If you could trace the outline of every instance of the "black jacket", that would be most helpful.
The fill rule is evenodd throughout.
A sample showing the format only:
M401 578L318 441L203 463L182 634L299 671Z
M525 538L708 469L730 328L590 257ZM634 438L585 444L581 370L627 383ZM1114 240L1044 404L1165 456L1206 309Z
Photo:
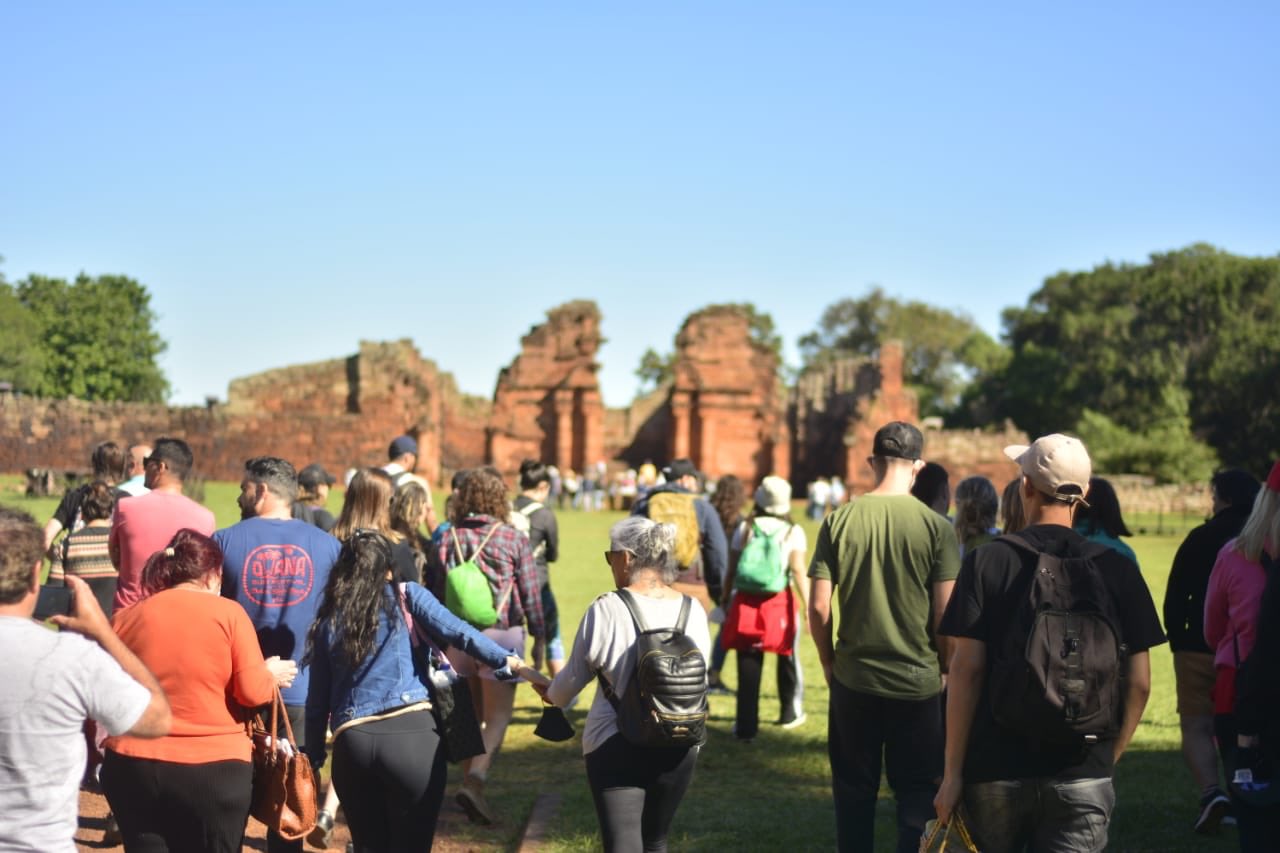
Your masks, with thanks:
M1163 607L1164 626L1172 650L1212 653L1204 638L1204 613L1207 584L1219 550L1230 540L1239 535L1251 508L1229 506L1201 525L1190 532L1176 553L1168 580Z
M1249 656L1240 668L1236 683L1237 692L1235 710L1237 729L1240 735L1260 735L1263 741L1262 753L1269 758L1272 772L1280 765L1280 562L1264 557L1263 563L1267 573L1267 582L1259 609L1256 642Z

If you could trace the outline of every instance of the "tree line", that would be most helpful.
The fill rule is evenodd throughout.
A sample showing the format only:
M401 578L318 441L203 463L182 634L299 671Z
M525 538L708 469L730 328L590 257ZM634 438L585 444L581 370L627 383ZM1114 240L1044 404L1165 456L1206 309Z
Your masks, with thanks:
M986 334L965 312L892 296L881 287L833 302L822 312L814 329L798 339L802 372L847 355L875 357L886 339L903 341L905 382L917 392L922 416L939 416L951 427L985 427L1009 421L1033 436L1053 431L1073 431L1089 444L1099 470L1145 474L1170 482L1202 481L1219 464L1264 471L1280 454L1280 257L1244 257L1201 244L1154 255L1142 264L1102 264L1088 271L1062 272L1047 278L1022 306L1004 310L999 341ZM82 275L71 281L34 274L11 285L0 274L0 381L38 397L163 402L170 387L156 360L167 346L158 333L146 287L122 275ZM742 303L754 341L780 356L783 343L768 312ZM636 372L645 385L656 386L670 380L675 352L648 349Z
M984 332L966 313L912 300L899 300L877 286L862 296L839 299L822 312L815 329L798 339L802 373L845 355L876 356L884 340L897 339L904 343L904 381L917 392L922 416L941 416L950 427L985 427L1010 421L1033 437L1057 430L1076 433L1090 446L1098 470L1150 475L1163 482L1203 481L1221 464L1264 472L1280 454L1280 257L1242 257L1200 243L1180 250L1153 254L1145 264L1102 264L1089 271L1059 273L1046 279L1023 306L1004 310L999 342ZM637 372L643 383L660 383L670 378L672 355L648 350ZM769 314L744 303L755 339L777 352L779 347Z
M155 328L156 319L147 289L135 280L118 274L93 277L81 273L73 282L34 274L12 285L0 274L0 379L19 391L49 398L72 396L87 400L164 402L170 387L156 359L167 347Z

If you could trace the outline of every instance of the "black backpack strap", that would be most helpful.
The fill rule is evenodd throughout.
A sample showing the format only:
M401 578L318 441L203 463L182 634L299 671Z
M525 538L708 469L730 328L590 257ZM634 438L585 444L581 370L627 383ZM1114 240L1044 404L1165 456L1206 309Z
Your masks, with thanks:
M638 633L645 633L645 628L643 618L640 614L631 593L625 589L620 589L615 592L626 608ZM613 687L608 680L604 677L603 670L597 670L596 675L604 694L617 713L619 709L619 700Z
M684 634L688 617L690 612L692 598L687 595L682 595L682 604L674 631L680 634Z
M627 589L620 589L616 592L628 611L638 633L645 633L648 629L632 595Z

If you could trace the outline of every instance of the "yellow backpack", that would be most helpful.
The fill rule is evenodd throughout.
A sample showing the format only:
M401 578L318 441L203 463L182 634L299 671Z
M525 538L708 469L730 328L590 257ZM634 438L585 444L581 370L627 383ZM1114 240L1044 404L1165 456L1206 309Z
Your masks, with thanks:
M648 517L654 522L675 524L677 531L674 556L681 569L687 569L698 560L700 553L700 533L695 507L696 495L681 492L661 491L650 495L648 505Z

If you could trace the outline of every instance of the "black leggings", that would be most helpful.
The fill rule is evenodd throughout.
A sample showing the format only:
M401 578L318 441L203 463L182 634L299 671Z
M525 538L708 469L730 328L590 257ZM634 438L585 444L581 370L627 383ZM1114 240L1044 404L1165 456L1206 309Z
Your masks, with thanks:
M146 853L202 851L206 853L236 853L240 852L251 800L252 766L250 762L230 760L198 764L184 764L125 756L107 749L101 773L101 783L129 853Z
M447 767L432 713L425 709L355 726L340 732L333 746L333 783L338 791L357 853L387 853L430 850L447 781Z
M638 747L625 740L621 734L615 734L599 747L586 755L586 771L596 809L606 853L653 853L667 850L667 835L676 811L691 781L698 754L698 748L658 749Z

